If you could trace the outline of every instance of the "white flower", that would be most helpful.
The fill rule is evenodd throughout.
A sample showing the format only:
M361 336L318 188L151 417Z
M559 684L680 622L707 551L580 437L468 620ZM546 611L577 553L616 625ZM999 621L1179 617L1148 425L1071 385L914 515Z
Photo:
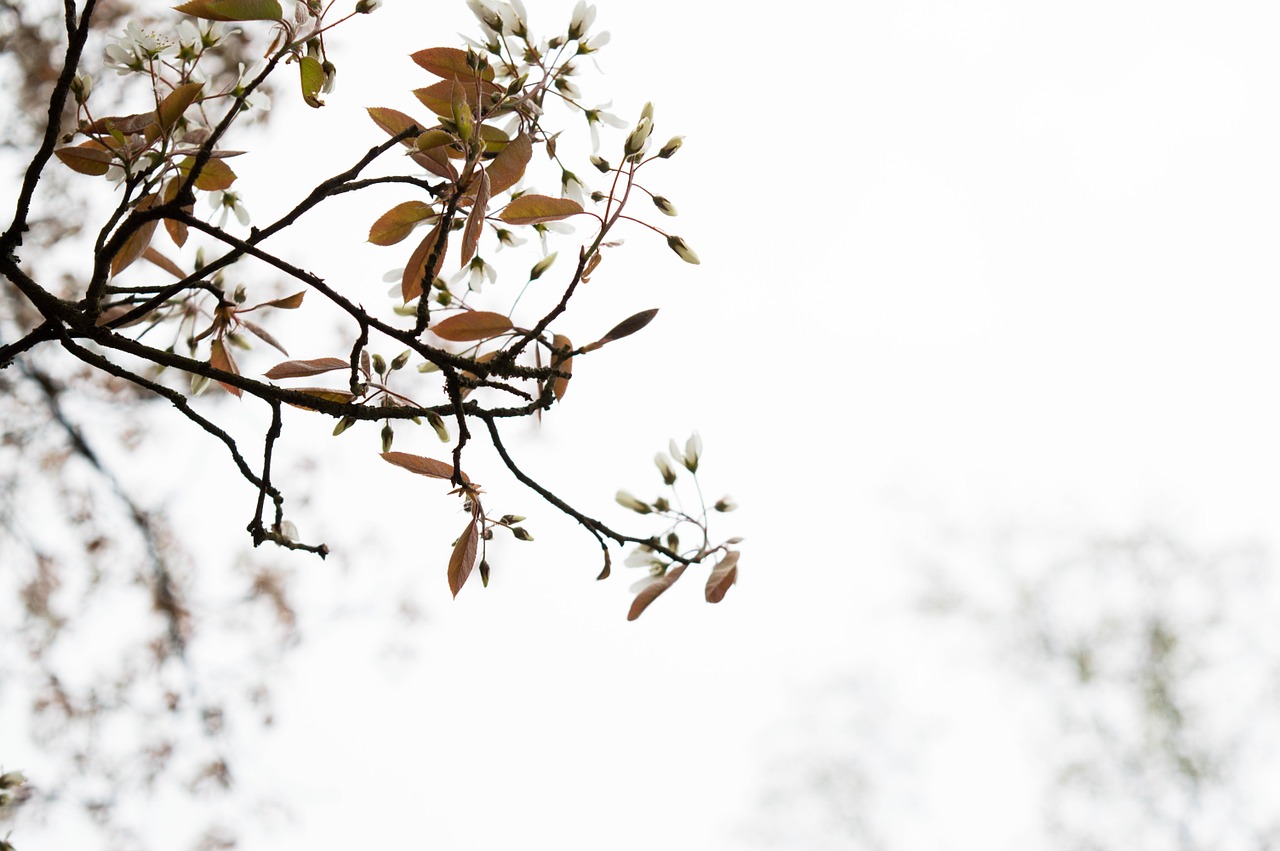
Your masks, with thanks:
M596 17L596 9L594 5L589 5L583 0L579 0L574 9L567 37L571 40L581 39L589 30Z
M570 198L576 202L581 206L585 207L585 202L583 192L585 186L575 174L566 170L562 170L561 182L562 188L562 197Z
M567 234L575 232L572 224L564 221L553 221L555 222L537 223L533 225L540 238L542 250L544 254L548 252L548 234L553 232L556 233Z
M616 502L624 507L641 514L648 514L652 512L652 507L636 497L628 491L624 489L619 489L615 496Z
M115 37L105 48L107 66L115 69L120 75L144 70L147 64L165 54L176 52L176 48L171 42L154 32L144 31L135 19L127 24L124 34Z
M230 94L236 97L242 96L247 86L253 82L262 71L265 62L260 60L246 69L244 63L239 63L238 79L234 87L230 90ZM244 109L260 109L267 112L271 107L271 98L259 87L251 92L244 100Z
M601 31L587 39L579 40L578 54L583 55L593 53L597 51L609 43L611 37L609 31Z
M668 565L646 546L642 545L631 552L624 561L625 566L633 568L640 568L646 570L648 575L633 583L630 587L631 593L637 593L664 575Z
M499 251L504 247L515 247L526 243L528 239L516 235L511 231L504 228L497 228L496 232L499 242Z
M242 226L248 226L250 219L249 214L241 202L239 194L228 190L219 190L210 193L208 197L211 205L215 210L221 212L215 225L219 228L225 227L230 214L234 213L237 220Z
M465 277L468 281L468 288L474 292L480 292L485 281L496 283L497 273L493 266L486 263L481 257L476 256L449 279L448 284L455 284L461 281Z
M676 471L672 465L670 460L666 454L662 452L658 452L655 456L655 463L661 474L665 484L670 485L676 481L677 475Z
M612 106L611 101L602 105L588 109L584 109L584 113L589 125L592 141L592 152L599 151L599 140L598 125L603 124L617 128L623 128L628 126L625 120L605 110Z

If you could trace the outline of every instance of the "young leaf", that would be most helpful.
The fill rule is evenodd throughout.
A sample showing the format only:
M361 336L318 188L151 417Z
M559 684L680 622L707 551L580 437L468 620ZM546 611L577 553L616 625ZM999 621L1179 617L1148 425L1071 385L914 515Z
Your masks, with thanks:
M288 353L281 343L271 334L256 324L246 319L242 318L239 320L244 327L256 336L279 351L287 357Z
M542 195L531 194L519 196L508 205L499 216L505 223L518 225L542 223L561 220L575 214L582 213L583 209L576 201L566 198L559 198Z
M101 176L106 174L110 165L114 159L112 154L96 141L89 141L77 146L56 149L54 153L63 163L76 172L92 176Z
M264 20L279 21L283 19L283 13L278 0L191 0L173 8L177 11L203 19L226 22L237 21Z
M427 457L414 455L402 452L385 452L381 457L388 462L418 474L451 481L453 477L454 469L452 465ZM462 482L469 482L464 472L461 476Z
M474 255L480 238L482 234L490 196L490 181L487 173L481 172L471 210L466 221L461 248L461 266L466 266Z
M256 306L251 309L256 309L262 307L273 307L281 309L296 309L300 307L306 294L306 291L300 291L291 295L265 302Z
M433 206L421 201L413 200L396 205L377 219L370 229L368 239L370 243L382 246L389 246L400 242L410 234L416 225L434 214Z
M512 329L513 325L508 317L499 313L483 311L468 311L448 317L428 329L443 339L455 342L470 342L492 338Z
M217 369L234 374L239 375L239 371L235 362L227 350L221 338L214 338L211 344L211 350L210 365ZM238 397L242 395L241 389L233 385L219 382L229 393Z
M412 127L422 128L421 124L406 114L390 108L376 107L371 107L366 109L373 121L389 135L393 137ZM411 136L401 142L409 147L413 147L415 143L415 137Z
M295 392L306 394L331 403L345 404L353 401L354 395L347 391L316 387L305 387L303 388L296 388ZM297 407L309 410L317 410L304 404L289 403Z
M143 251L142 257L173 275L180 280L186 278L187 274L174 262L153 248L149 247Z
M172 219L167 218L162 221L166 230L174 244L180 248L184 246L188 236L188 227L185 223ZM176 198L183 182L182 179L175 178L167 183L163 193L163 203L169 203ZM187 205L181 209L188 213L192 211L192 205Z
M157 111L161 127L166 131L172 129L185 112L200 94L203 88L203 82L191 82L176 88L160 102Z
M708 603L717 603L721 601L731 586L736 583L737 565L740 553L736 551L728 551L725 556L712 571L708 578L705 589L705 598Z
M310 107L317 108L321 107L325 104L318 96L323 86L325 74L321 62L313 56L304 56L299 60L300 82L304 100Z
M561 400L567 391L569 378L555 377L553 381L553 393L557 401ZM552 368L562 372L572 373L572 357L566 356L561 359L557 354L552 361ZM557 334L553 336L553 348L567 352L572 350L572 344L567 336Z
M635 314L618 324L599 340L584 347L583 352L594 351L608 343L634 334L649 324L657 313L659 309L649 309Z
M195 188L204 191L214 191L228 189L237 178L234 172L222 159L212 158L204 164L194 182ZM188 157L179 163L179 169L185 177L189 173L195 162L194 157Z
M476 523L474 519L470 521L455 545L449 561L448 570L448 579L451 592L455 598L467 579L476 561L479 535Z
M656 579L642 589L633 601L627 617L628 621L633 621L638 618L649 605L677 581L688 566L682 564L668 570L665 575Z
M350 362L333 356L307 360L292 360L280 363L264 373L265 377L274 380L312 376L350 367Z
M490 182L490 195L496 195L509 189L520 181L532 156L532 142L527 134L521 133L503 147L486 169Z
M413 94L429 109L437 115L453 119L453 88L456 80L450 78L426 87L413 90ZM468 79L462 87L465 94L465 101L468 107L474 108L477 97L477 84ZM478 85L481 99L487 99L492 93L504 93L504 89L491 82L482 80Z
M150 243L158 224L158 220L152 220L146 222L137 228L127 239L113 258L111 264L111 276L117 275L144 254ZM140 211L150 208L157 201L156 193L152 193L139 200L134 210Z
M455 48L443 47L420 50L409 56L414 62L429 72L447 80L455 77L462 80L474 79L476 72L467 66L467 55L465 51ZM481 72L481 77L485 80L493 80L494 74L492 67L486 66Z
M402 297L406 304L422 296L424 281L429 288L431 282L437 277L447 252L447 242L440 249L433 268L429 270L425 269L432 253L436 251L437 243L442 237L439 222L425 237L411 256L406 266L402 279Z

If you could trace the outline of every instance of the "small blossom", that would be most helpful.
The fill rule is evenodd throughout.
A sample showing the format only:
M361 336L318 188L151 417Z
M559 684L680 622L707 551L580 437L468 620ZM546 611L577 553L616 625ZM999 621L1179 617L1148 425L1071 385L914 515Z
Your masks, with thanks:
M504 247L514 247L525 244L528 240L524 237L518 236L508 229L502 228L497 228L496 233L499 243L499 251Z
M683 260L688 263L695 265L700 265L700 260L697 255L685 242L681 237L672 235L667 238L669 247Z
M466 278L470 290L474 292L480 292L485 281L496 283L497 273L493 266L486 263L480 256L476 256L449 279L448 284L455 284Z
M566 170L562 170L561 181L562 187L561 191L563 196L573 200L581 206L585 206L585 203L583 191L585 187L581 180L573 173Z
M246 89L257 77L261 73L264 64L261 60L246 69L244 63L239 63L238 77L235 86L231 89L230 94L236 97L243 97ZM256 108L265 111L270 109L271 105L270 97L263 92L260 87L247 94L242 105L245 110Z
M588 122L592 140L592 151L599 150L599 138L598 125L603 124L617 128L623 128L627 126L625 120L605 110L611 106L611 102L592 108L584 109L584 114Z
M702 442L698 432L694 431L686 443L684 457L684 464L690 471L696 473L698 463L702 450Z
M641 514L648 514L652 512L651 506L637 498L629 492L623 489L619 489L615 496L615 500L624 507Z
M593 4L589 5L583 0L579 0L575 7L571 20L568 32L568 39L573 40L581 40L589 30L596 17L596 9Z
M127 25L123 34L115 37L105 48L106 59L105 64L114 69L121 75L142 71L152 61L166 54L176 52L176 48L171 42L152 31L144 31L136 20L132 20Z
M484 0L466 0L468 7L484 28L496 37L502 34L504 27L504 22L501 13Z
M241 202L239 194L228 190L219 190L210 193L208 197L211 205L215 210L221 212L215 226L219 228L225 227L230 214L234 213L237 220L242 226L247 226L250 221L249 214Z
M601 31L587 39L579 40L578 54L583 55L594 53L610 42L610 33L607 31Z
M580 99L582 95L581 91L571 80L564 76L558 76L555 81L555 88L563 94L567 98L574 100Z

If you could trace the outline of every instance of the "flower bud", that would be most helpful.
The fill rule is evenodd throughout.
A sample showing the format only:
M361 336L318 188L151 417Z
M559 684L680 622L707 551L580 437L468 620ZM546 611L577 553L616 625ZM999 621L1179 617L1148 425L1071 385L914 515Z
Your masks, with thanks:
M515 527L511 529L513 534L518 540L525 541L532 541L533 537L527 530L522 527Z
M553 252L538 261L531 269L529 279L531 281L536 280L544 274L549 269L556 259L557 252Z
M659 151L658 156L662 158L669 158L683 145L684 136L675 136L665 143Z
M381 0L359 0L355 8L355 12L361 14L367 14L379 8L381 4Z
M643 116L628 136L624 144L624 155L629 158L641 155L644 151L653 128L652 119Z
M671 216L676 216L677 212L676 208L669 200L662 196L654 195L651 199L655 205L664 215Z
M28 778L20 771L11 771L0 775L0 789L5 790L16 788L24 784Z
M696 254L681 237L673 235L667 238L668 246L683 260L688 263L695 265L700 264L700 260Z
M410 350L406 350L391 361L390 368L393 371L403 368L407 363L411 355Z
M380 376L384 375L387 370L387 364L384 358L379 354L374 354L372 357L372 363L374 371Z
M382 452L386 453L391 451L394 438L394 432L390 423L387 422L381 431L381 438Z
M729 496L723 497L715 503L714 508L717 512L727 513L735 510L738 506L736 502Z
M590 157L590 161L601 173L607 173L612 170L609 162L603 158L597 155L593 155Z
M615 500L624 507L641 514L649 514L653 510L651 506L637 498L628 491L620 489L615 496Z
M333 431L333 436L338 436L346 430L356 422L356 420L349 416L343 416L336 425Z
M676 480L677 474L668 457L665 453L660 452L655 455L655 463L659 470L666 485L672 485Z

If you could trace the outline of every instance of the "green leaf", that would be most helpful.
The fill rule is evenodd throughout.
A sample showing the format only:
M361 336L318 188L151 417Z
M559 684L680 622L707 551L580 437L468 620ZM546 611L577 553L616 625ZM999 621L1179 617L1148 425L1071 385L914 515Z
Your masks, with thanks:
M510 203L499 216L504 222L517 225L541 223L561 220L582 212L584 208L572 199L532 194L520 196Z
M283 12L278 0L191 0L173 8L177 11L208 20L228 22L235 21L264 20L279 21L283 19Z
M379 217L371 227L369 232L368 241L373 244L383 246L393 245L405 239L413 230L416 225L434 215L434 208L425 202L412 200L397 205Z
M313 56L303 56L299 61L301 87L304 100L308 105L314 108L321 108L325 104L318 96L324 82L324 71L321 62Z
M466 65L467 52L457 48L443 47L420 50L409 56L414 62L429 72L445 79L457 78L464 80L473 79L477 73ZM494 79L493 67L486 66L479 75L485 80L490 81Z
M444 319L428 329L441 338L455 342L469 342L489 339L511 330L513 326L509 318L503 314L485 311L467 311Z

